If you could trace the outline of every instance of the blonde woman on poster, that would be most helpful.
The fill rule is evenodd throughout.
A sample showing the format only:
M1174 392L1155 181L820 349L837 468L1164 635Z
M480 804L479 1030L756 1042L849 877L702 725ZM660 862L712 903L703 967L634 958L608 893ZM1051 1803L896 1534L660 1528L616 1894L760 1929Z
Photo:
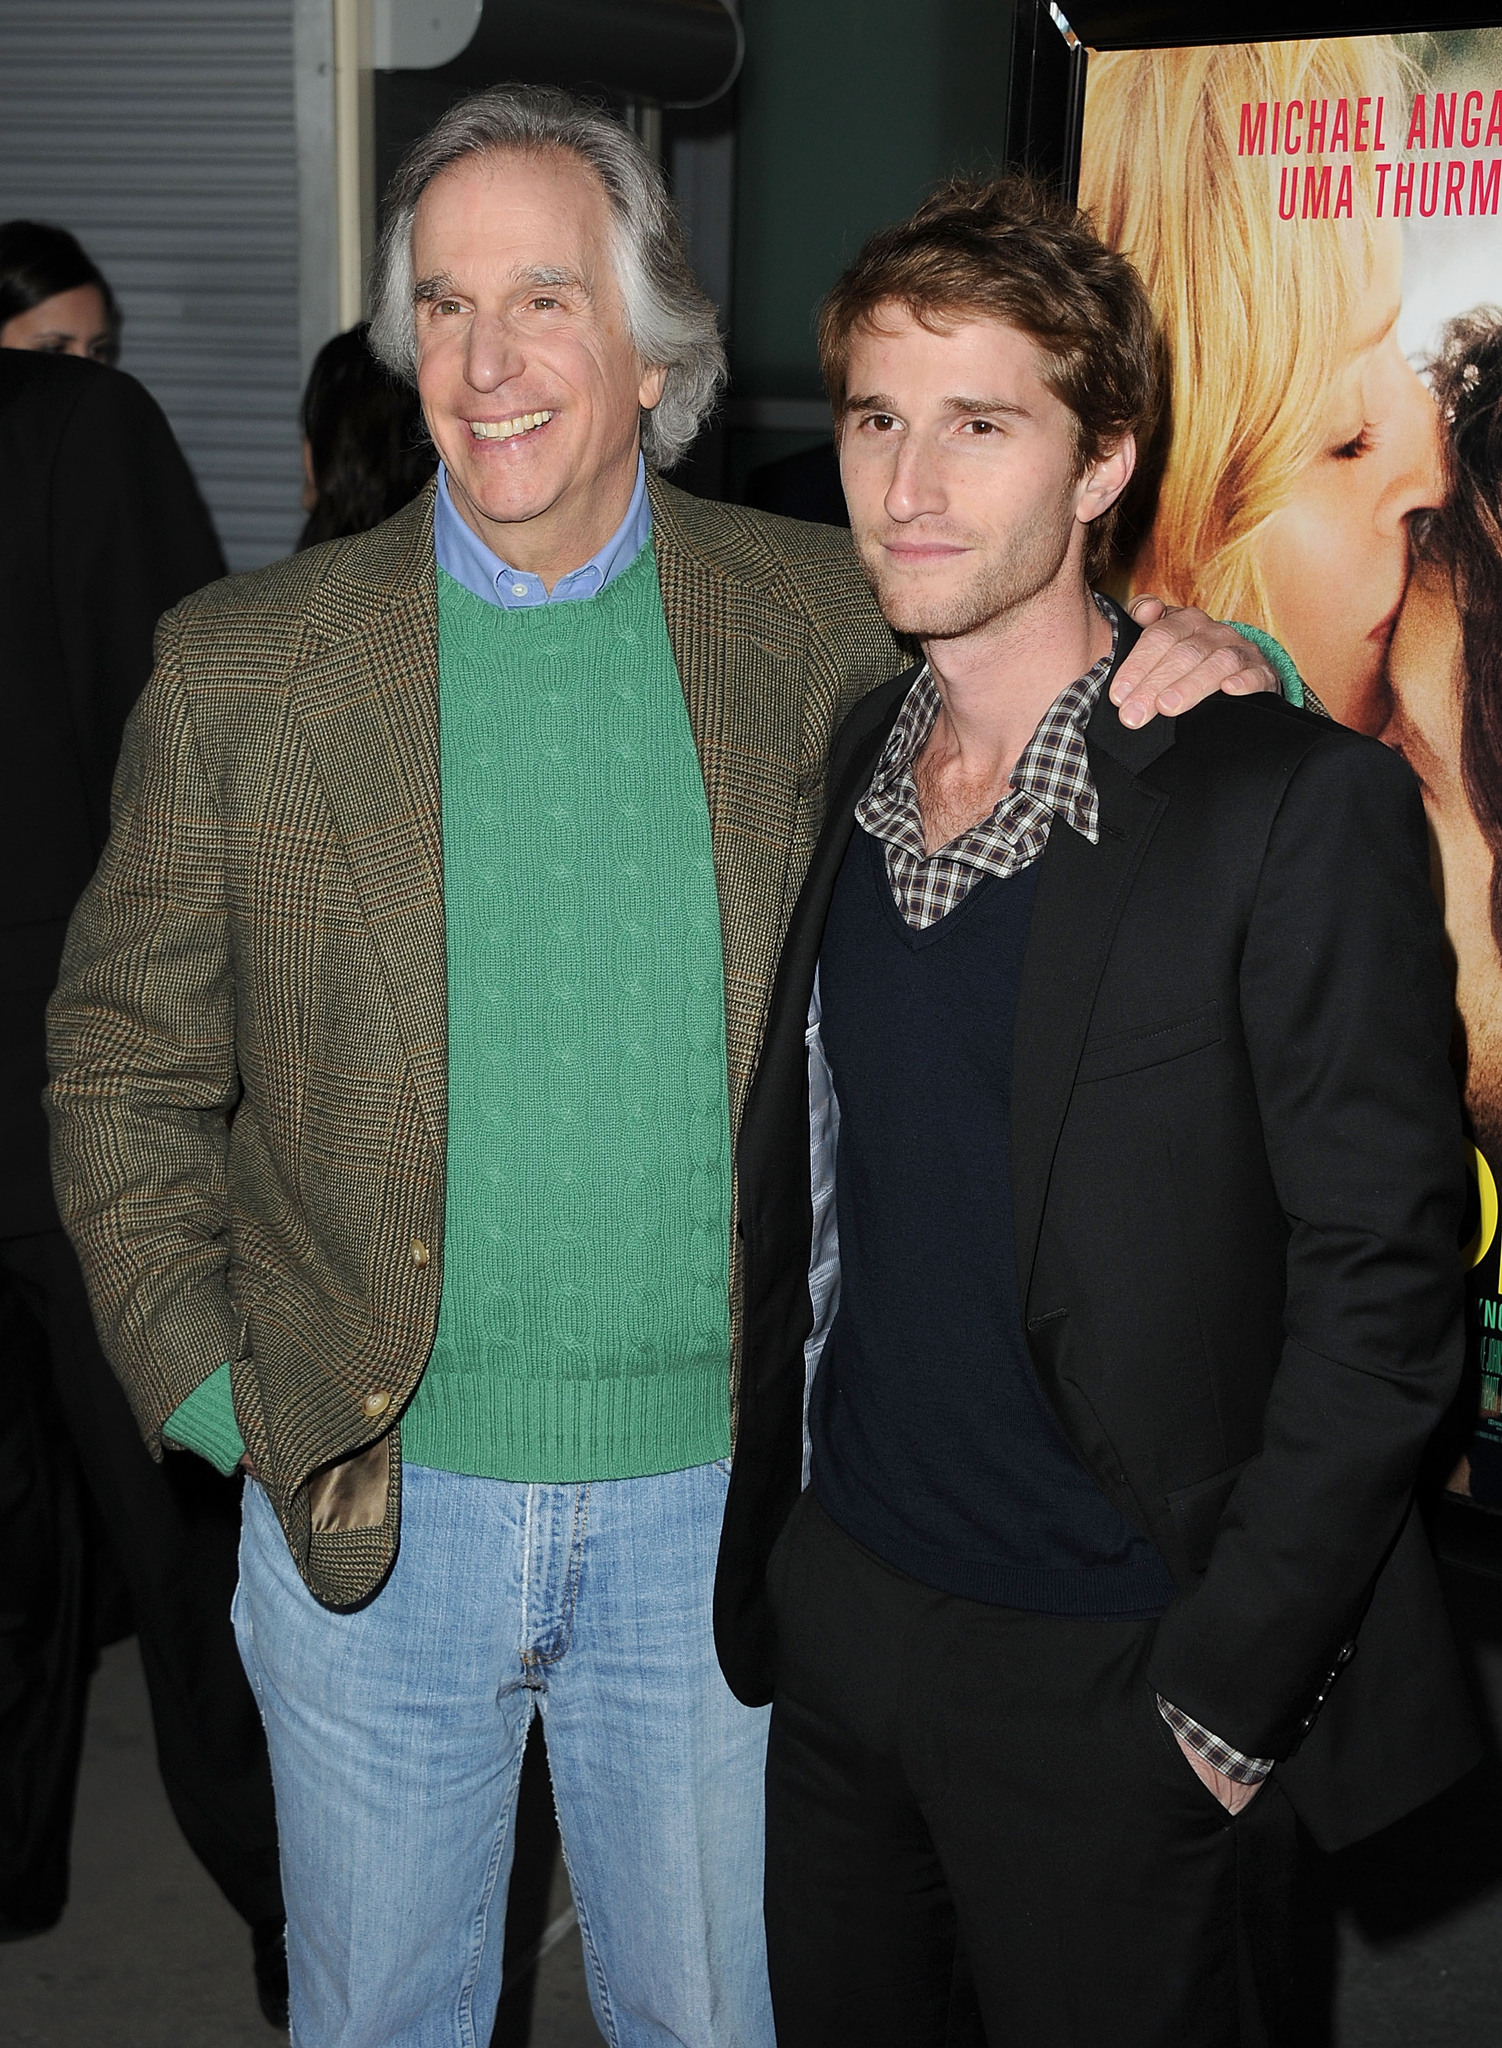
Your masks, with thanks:
M1081 196L1107 242L1131 255L1150 289L1168 351L1173 401L1168 437L1147 469L1158 487L1155 511L1129 574L1133 586L1262 626L1282 640L1321 703L1342 722L1376 734L1390 716L1388 655L1411 567L1410 521L1444 496L1436 406L1398 346L1402 251L1399 223L1373 217L1374 181L1356 176L1349 218L1279 219L1279 160L1238 151L1241 107L1298 100L1378 104L1396 129L1414 75L1391 38L1374 38L1115 53L1092 58Z
M1497 1296L1495 1214L1484 1197L1502 1163L1502 545L1502 314L1486 308L1452 320L1422 378L1399 345L1403 244L1399 220L1377 217L1378 165L1413 164L1415 96L1491 75L1480 44L1431 51L1440 75L1427 75L1388 37L1105 54L1092 59L1081 193L1107 240L1135 259L1158 312L1172 377L1171 420L1150 461L1126 581L1260 625L1283 640L1323 708L1401 751L1419 778L1434 839L1435 879L1457 965L1457 1051L1481 1162L1480 1286ZM1376 110L1364 162L1352 149L1323 161L1353 170L1345 218L1280 203L1316 159L1252 149L1258 110L1288 109L1290 102ZM1482 1337L1481 1434L1452 1482L1502 1504L1502 1384ZM1465 265L1451 257L1445 290L1485 288L1496 223L1466 220Z

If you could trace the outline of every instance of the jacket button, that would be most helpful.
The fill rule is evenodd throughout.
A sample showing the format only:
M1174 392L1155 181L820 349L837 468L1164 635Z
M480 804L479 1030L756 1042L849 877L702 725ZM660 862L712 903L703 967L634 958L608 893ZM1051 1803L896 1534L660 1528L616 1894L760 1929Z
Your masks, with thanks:
M383 1389L376 1389L371 1391L363 1398L362 1407L365 1414L372 1419L381 1416L389 1406L391 1401L390 1391Z
M419 1269L424 1268L428 1265L430 1255L427 1245L419 1238L414 1238L411 1243L410 1254L412 1264Z

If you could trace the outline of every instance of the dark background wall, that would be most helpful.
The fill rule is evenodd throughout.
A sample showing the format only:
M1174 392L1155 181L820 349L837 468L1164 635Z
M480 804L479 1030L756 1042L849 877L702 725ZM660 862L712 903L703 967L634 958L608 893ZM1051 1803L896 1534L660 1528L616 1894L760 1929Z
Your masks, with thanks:
M731 337L734 380L725 480L732 496L752 464L810 445L824 433L813 329L816 305L860 243L875 228L912 210L930 186L950 172L998 167L1004 157L1012 12L1010 0L743 0L747 55L737 91L737 165Z

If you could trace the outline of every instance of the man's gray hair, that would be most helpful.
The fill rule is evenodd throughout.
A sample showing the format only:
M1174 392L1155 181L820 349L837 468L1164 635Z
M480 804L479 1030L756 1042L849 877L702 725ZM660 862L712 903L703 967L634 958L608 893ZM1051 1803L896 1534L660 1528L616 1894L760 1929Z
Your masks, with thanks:
M662 366L668 372L659 404L640 416L644 454L653 467L668 469L685 454L715 404L728 373L713 306L696 282L688 263L678 219L660 171L628 128L598 107L558 89L505 84L476 94L456 104L408 154L390 183L375 265L370 343L377 356L401 377L416 382L416 345L412 229L421 194L436 176L471 155L510 151L532 155L551 151L570 152L601 180L610 207L615 271L632 339L643 367Z

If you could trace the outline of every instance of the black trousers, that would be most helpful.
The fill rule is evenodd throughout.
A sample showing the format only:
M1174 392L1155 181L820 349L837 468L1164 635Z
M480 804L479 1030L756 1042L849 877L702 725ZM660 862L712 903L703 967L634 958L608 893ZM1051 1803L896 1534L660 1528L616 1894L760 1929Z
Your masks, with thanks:
M229 1614L237 1573L240 1486L189 1454L172 1454L158 1467L145 1449L123 1393L99 1349L78 1265L63 1233L55 1231L0 1239L0 1291L10 1312L3 1325L5 1393L0 1400L0 1935L38 1931L56 1921L66 1899L69 1833L93 1649L84 1518L87 1504L98 1516L125 1581L149 1691L162 1780L172 1809L192 1849L235 1909L252 1925L282 1918L272 1786L263 1729L238 1657ZM15 1312L19 1303L46 1342L39 1345Z
M805 1495L773 1553L769 1575L778 1630L779 1679L771 1726L767 1782L767 1931L778 2048L943 2048L959 1944L992 2048L1257 2048L1280 2040L1297 1828L1274 1777L1233 1822L1194 1774L1162 1719L1144 1672L1153 1623L1059 1619L981 1605L923 1587L856 1545Z

